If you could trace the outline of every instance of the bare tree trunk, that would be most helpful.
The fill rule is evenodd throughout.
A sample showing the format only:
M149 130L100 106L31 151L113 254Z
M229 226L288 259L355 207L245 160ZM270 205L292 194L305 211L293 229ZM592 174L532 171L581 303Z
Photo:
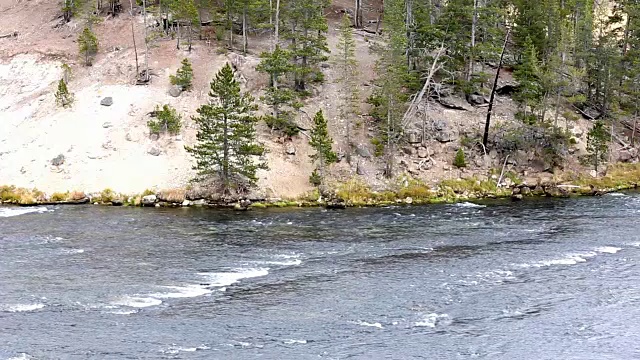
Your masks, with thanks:
M362 11L362 0L355 0L354 19L354 26L357 30L358 29L362 28L363 23L362 16L363 16Z
M470 51L468 68L466 76L466 81L471 82L474 70L474 58L476 39L477 16L478 0L474 0L473 5L473 10L471 32L470 47Z
M146 4L146 0L143 0L143 14L144 32L145 40L144 38L145 48L145 72L144 79L145 83L149 82L150 78L148 62L149 54L148 40L147 29L147 19Z
M233 24L231 16L231 10L229 9L227 13L227 23L229 27L229 45L228 43L229 49L233 49Z
M192 23L190 23L188 27L188 52L191 52L192 48Z
M138 78L139 74L139 66L137 48L135 37L134 21L133 10L133 0L130 0L130 4L131 8L130 12L131 20L131 27L133 42L134 50L136 65L136 79Z
M497 85L499 78L500 70L504 59L504 55L508 41L511 29L509 28L506 33L504 42L499 63L494 81L491 92L487 114L484 131L483 138L483 145L485 148L487 147L492 111L495 98L495 93Z
M180 39L181 35L180 30L181 26L179 20L176 25L177 25L177 50L180 50Z
M247 54L248 43L247 28L247 7L248 5L246 1L245 2L243 8L242 30L243 36L243 55L246 56Z

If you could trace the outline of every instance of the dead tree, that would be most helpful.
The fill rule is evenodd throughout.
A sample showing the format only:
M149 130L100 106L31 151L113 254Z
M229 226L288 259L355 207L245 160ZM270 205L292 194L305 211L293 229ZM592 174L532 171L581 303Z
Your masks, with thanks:
M499 78L500 70L502 66L504 58L504 54L506 50L511 29L509 27L506 33L504 42L499 62L491 92L488 108L482 144L486 149L488 142L490 124L492 111L495 98L495 94Z

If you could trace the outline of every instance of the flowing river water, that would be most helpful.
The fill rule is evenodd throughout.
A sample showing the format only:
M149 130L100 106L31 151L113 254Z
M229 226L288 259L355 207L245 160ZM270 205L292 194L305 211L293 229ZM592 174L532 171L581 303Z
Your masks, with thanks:
M18 208L0 206L0 359L546 359L640 359L640 194L630 193L578 199L531 200L519 203L506 202L330 211L319 209L297 209L233 212L202 209L149 209L88 206Z

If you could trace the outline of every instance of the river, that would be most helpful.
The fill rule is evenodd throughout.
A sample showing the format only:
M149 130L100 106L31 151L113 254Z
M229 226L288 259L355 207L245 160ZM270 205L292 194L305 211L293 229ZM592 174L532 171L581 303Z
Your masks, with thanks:
M540 199L517 203L505 202L329 211L317 208L235 212L204 209L151 209L86 206L18 208L0 206L0 359L508 359L640 359L640 194L629 193L577 199Z

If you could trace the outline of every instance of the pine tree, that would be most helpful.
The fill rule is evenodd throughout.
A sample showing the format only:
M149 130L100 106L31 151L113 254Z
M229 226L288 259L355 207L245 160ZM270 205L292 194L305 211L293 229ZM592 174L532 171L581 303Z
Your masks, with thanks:
M321 110L316 113L313 120L314 125L311 131L309 143L316 152L316 153L309 156L317 163L316 176L312 175L310 182L315 183L314 178L317 179L317 175L319 175L321 182L324 181L326 167L331 164L337 162L337 155L332 149L332 145L333 141L328 132L327 122Z
M192 86L193 74L192 66L190 62L187 58L184 58L181 63L181 67L177 71L175 76L173 75L170 76L170 80L171 84L180 86L184 90L190 90Z
M462 148L459 148L457 152L456 153L453 164L455 166L458 168L461 168L466 167L466 163L465 156L464 152Z
M74 96L68 90L67 85L64 79L61 79L58 84L58 87L55 96L57 105L66 108L71 106L74 101Z
M540 77L540 73L536 50L531 40L527 38L522 56L522 62L516 68L513 74L514 78L519 82L519 87L517 92L514 96L514 100L520 105L520 115L522 120L526 123L532 124L536 122L537 116L535 112L540 104L543 95Z
M608 149L608 134L604 122L599 120L595 122L592 128L587 135L587 146L588 158L594 167L597 174L599 166L601 162L606 160L606 156Z
M326 36L328 28L327 21L323 12L328 4L325 0L314 1L304 0L289 0L286 4L283 14L288 26L284 28L284 36L289 42L289 53L292 59L295 90L303 93L307 91L307 83L311 80L319 82L324 79L318 65L328 59L326 55L329 51Z
M345 123L345 139L347 144L345 157L348 163L351 163L351 143L352 117L358 113L359 103L359 93L357 85L357 62L355 56L355 42L351 28L351 22L346 14L344 15L341 23L338 41L338 56L337 60L341 77L340 79L343 96L343 102L341 106L341 115Z
M197 137L198 143L194 146L185 148L196 160L197 180L203 182L213 180L220 180L220 189L224 194L241 193L257 183L257 170L266 168L266 164L257 160L253 157L264 154L265 149L256 142L255 124L257 120L253 112L258 108L254 105L252 95L240 92L240 86L234 76L231 66L227 63L216 75L210 85L210 91L211 103L200 107L197 111L199 116L192 118L199 126Z
M91 31L89 27L85 27L80 35L78 39L79 50L80 54L84 56L85 62L85 66L91 66L92 58L97 54L98 48L98 42L97 38L93 32Z
M176 109L166 104L161 108L156 105L155 111L155 115L158 120L149 120L147 124L151 133L158 134L166 132L172 135L177 135L180 131L182 125L181 122L181 116L177 113Z
M299 133L299 129L293 119L293 115L290 109L298 109L300 105L296 100L295 92L281 85L282 78L294 68L289 61L289 52L276 45L272 52L266 52L261 55L262 60L256 68L257 70L268 74L270 78L270 85L261 99L272 108L272 114L264 117L266 124L272 129L281 131L288 136L293 136Z

